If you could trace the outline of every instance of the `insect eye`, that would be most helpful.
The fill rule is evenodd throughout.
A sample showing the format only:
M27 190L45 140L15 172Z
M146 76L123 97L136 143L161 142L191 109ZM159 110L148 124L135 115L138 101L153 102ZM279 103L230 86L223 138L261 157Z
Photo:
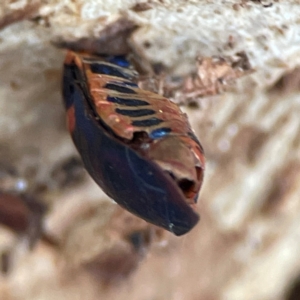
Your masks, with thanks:
M194 186L194 182L190 180L186 179L183 179L178 182L178 185L183 192L184 194L189 192L193 187Z
M187 198L191 197L190 196L191 191L194 189L195 183L194 181L185 178L181 179L176 178L176 176L171 172L167 171L166 173L175 181L180 189Z

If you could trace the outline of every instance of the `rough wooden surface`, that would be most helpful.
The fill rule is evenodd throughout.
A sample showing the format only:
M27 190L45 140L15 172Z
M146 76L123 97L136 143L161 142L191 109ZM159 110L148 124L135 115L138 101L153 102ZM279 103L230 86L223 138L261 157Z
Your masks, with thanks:
M43 218L45 234L32 250L28 236L32 236L32 227L25 222L23 230L18 223L0 229L0 247L2 272L0 276L0 298L5 300L64 299L111 299L264 300L299 299L295 293L300 272L300 70L300 4L296 1L160 1L137 2L133 1L6 1L0 3L0 168L0 204L5 203L12 193L16 202L26 194L48 208ZM237 80L223 94L196 99L197 107L181 106L187 112L206 153L207 165L204 186L199 199L200 223L192 232L180 239L156 229L118 209L91 180L82 168L74 147L66 130L60 91L61 73L64 50L57 49L50 43L63 39L71 41L81 38L94 37L119 18L126 18L139 26L130 39L135 48L157 66L162 64L167 75L186 76L196 72L196 57L229 57L239 52L245 52L255 72Z

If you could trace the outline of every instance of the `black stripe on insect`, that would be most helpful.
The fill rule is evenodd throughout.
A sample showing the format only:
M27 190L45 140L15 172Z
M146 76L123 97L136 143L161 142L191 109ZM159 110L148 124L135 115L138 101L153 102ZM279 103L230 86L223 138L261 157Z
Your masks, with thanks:
M127 106L131 106L135 107L140 106L146 106L150 105L148 102L143 100L130 98L124 98L116 96L108 96L107 99L110 103L111 102L122 105Z
M149 127L156 126L164 122L162 121L164 120L159 119L155 117L151 118L142 120L135 120L131 122L133 123L130 123L134 126L141 127Z
M111 83L107 83L104 87L104 88L112 90L120 93L129 94L136 94L136 91L132 90L133 89L117 84Z
M132 80L136 75L135 73L129 72L125 69L118 66L113 65L106 63L101 62L98 62L90 64L91 71L94 73L99 74L113 76L121 78L128 80Z
M152 115L156 113L154 110L150 109L131 109L133 110L126 109L122 109L116 108L116 113L126 116L133 117L131 118L142 117Z

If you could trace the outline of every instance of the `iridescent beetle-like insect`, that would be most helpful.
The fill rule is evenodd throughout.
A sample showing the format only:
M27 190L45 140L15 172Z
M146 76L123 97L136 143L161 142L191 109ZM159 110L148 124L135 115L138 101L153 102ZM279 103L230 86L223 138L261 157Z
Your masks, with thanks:
M68 126L74 142L90 175L103 190L108 195L124 208L136 215L149 222L166 229L177 235L185 234L193 228L200 219L194 209L203 179L204 169L204 155L202 147L193 132L186 117L175 103L155 93L140 89L137 84L138 75L131 65L123 56L97 56L69 51L66 57L64 68L63 91L64 101L67 112Z

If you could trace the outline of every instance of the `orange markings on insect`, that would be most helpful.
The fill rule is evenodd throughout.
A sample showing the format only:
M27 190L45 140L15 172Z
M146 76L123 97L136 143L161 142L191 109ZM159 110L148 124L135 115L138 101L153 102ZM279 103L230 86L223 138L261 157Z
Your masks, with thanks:
M75 111L74 106L71 106L67 111L67 126L70 133L74 132L76 122L75 121Z

